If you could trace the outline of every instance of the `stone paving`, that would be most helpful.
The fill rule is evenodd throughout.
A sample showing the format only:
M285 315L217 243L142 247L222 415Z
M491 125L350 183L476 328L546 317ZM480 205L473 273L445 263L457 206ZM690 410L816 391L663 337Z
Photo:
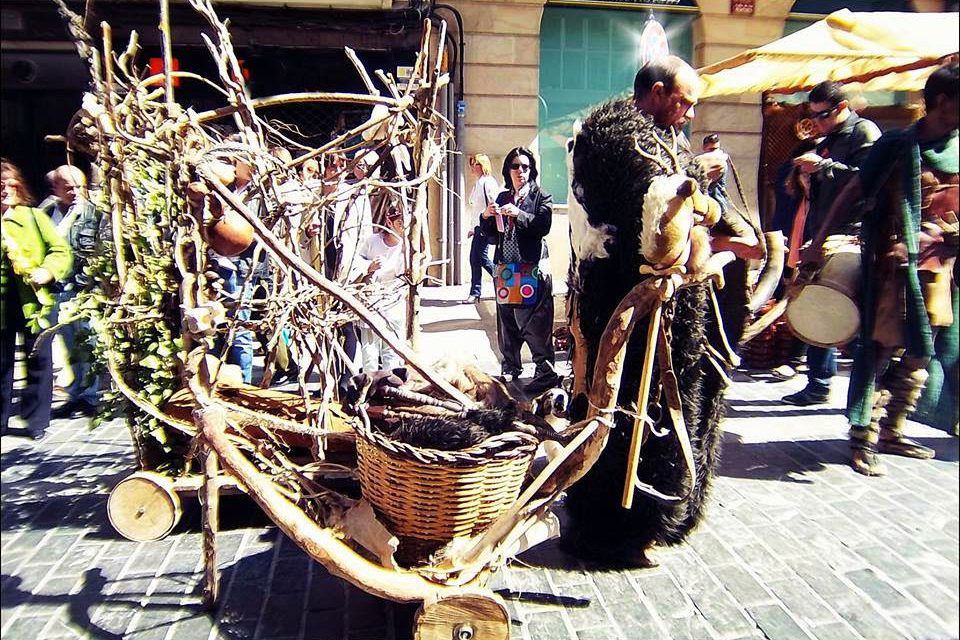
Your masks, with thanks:
M863 478L846 467L845 425L841 409L845 379L841 374L830 405L803 408L780 405L779 397L801 387L804 381L776 382L760 372L737 372L730 392L722 461L705 524L684 545L656 551L659 568L608 572L565 555L552 540L531 550L495 577L493 587L506 597L513 621L513 638L528 640L760 639L777 640L936 640L960 638L960 588L958 439L912 422L909 433L937 450L936 461L917 461L886 456L889 474L881 478ZM194 499L185 500L185 516L173 534L159 542L135 543L119 538L106 519L108 490L135 469L129 435L120 421L92 430L81 420L55 422L41 444L8 435L1 440L2 496L0 558L2 601L0 636L5 640L84 639L201 640L206 638L283 640L388 639L410 638L415 607L378 600L330 575L298 549L243 497L225 498L219 543L222 597L217 611L207 614L200 605L202 573L199 509ZM452 304L466 292L452 289L425 303L423 350L436 353L472 351L484 367L496 368L489 302L473 307Z

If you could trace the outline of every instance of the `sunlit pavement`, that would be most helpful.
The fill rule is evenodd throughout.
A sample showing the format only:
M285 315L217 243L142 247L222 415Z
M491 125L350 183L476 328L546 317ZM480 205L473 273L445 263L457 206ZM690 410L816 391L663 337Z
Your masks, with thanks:
M958 547L958 440L943 432L911 422L910 434L938 451L936 461L920 461L884 456L889 475L877 479L859 476L846 467L846 427L841 407L846 381L843 370L828 405L805 407L782 405L779 398L804 386L802 377L786 382L738 371L729 392L723 456L705 523L684 545L656 551L657 569L605 571L566 555L550 540L495 577L493 588L508 590L514 637L533 640L680 639L946 639L960 637ZM107 521L105 505L109 489L136 469L129 434L118 420L91 431L84 420L54 421L44 442L13 436L2 437L1 637L12 640L57 638L284 639L366 638L380 640L410 637L415 607L378 600L334 577L300 551L250 504L237 497L224 503L224 530L219 537L222 595L218 610L208 615L199 605L202 580L198 507L194 498L185 499L185 516L175 531L160 542L136 543L119 538ZM428 290L421 317L424 329L419 348L428 358L452 354L470 357L487 370L497 372L495 313L489 297L477 305L458 304L468 293L464 287ZM538 604L518 592L558 595L565 604Z

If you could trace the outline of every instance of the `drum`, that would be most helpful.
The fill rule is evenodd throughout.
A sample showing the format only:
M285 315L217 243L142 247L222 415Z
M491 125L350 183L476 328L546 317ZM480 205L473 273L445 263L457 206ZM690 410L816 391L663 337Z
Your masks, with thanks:
M850 236L830 237L825 245L826 259L824 265L811 281L789 303L786 310L787 321L792 331L803 341L814 346L826 347L846 344L856 336L860 326L859 311L856 300L860 282L861 262L859 245L855 244Z

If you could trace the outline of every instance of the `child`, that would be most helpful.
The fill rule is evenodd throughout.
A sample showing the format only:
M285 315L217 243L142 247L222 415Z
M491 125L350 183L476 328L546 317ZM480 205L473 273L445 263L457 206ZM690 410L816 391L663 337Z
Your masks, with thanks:
M390 206L385 217L386 227L366 237L362 242L358 252L359 262L366 265L364 278L370 281L389 283L393 282L406 271L405 244L403 240L404 220L402 212L395 206ZM360 331L362 362L364 371L389 370L403 365L400 358L370 327L363 326ZM387 304L378 307L377 312L394 334L401 336L406 318L405 295L389 297Z

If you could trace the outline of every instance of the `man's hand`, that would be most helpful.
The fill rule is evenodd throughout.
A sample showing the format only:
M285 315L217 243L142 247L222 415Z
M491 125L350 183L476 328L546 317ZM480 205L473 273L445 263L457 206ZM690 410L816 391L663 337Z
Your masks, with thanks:
M380 269L382 265L382 257L377 257L373 258L370 263L367 270L367 275L373 275L376 271Z
M815 153L806 153L794 159L794 164L803 174L810 174L819 171L823 161L823 158Z
M730 237L728 244L728 249L733 251L738 258L745 260L759 259L763 257L763 250L760 244L754 240L750 240L739 237Z
M706 174L709 181L713 182L721 177L726 170L728 159L727 154L721 150L717 150L696 156L695 159Z
M31 272L28 277L30 284L37 287L45 285L53 281L53 276L46 268L38 267Z

